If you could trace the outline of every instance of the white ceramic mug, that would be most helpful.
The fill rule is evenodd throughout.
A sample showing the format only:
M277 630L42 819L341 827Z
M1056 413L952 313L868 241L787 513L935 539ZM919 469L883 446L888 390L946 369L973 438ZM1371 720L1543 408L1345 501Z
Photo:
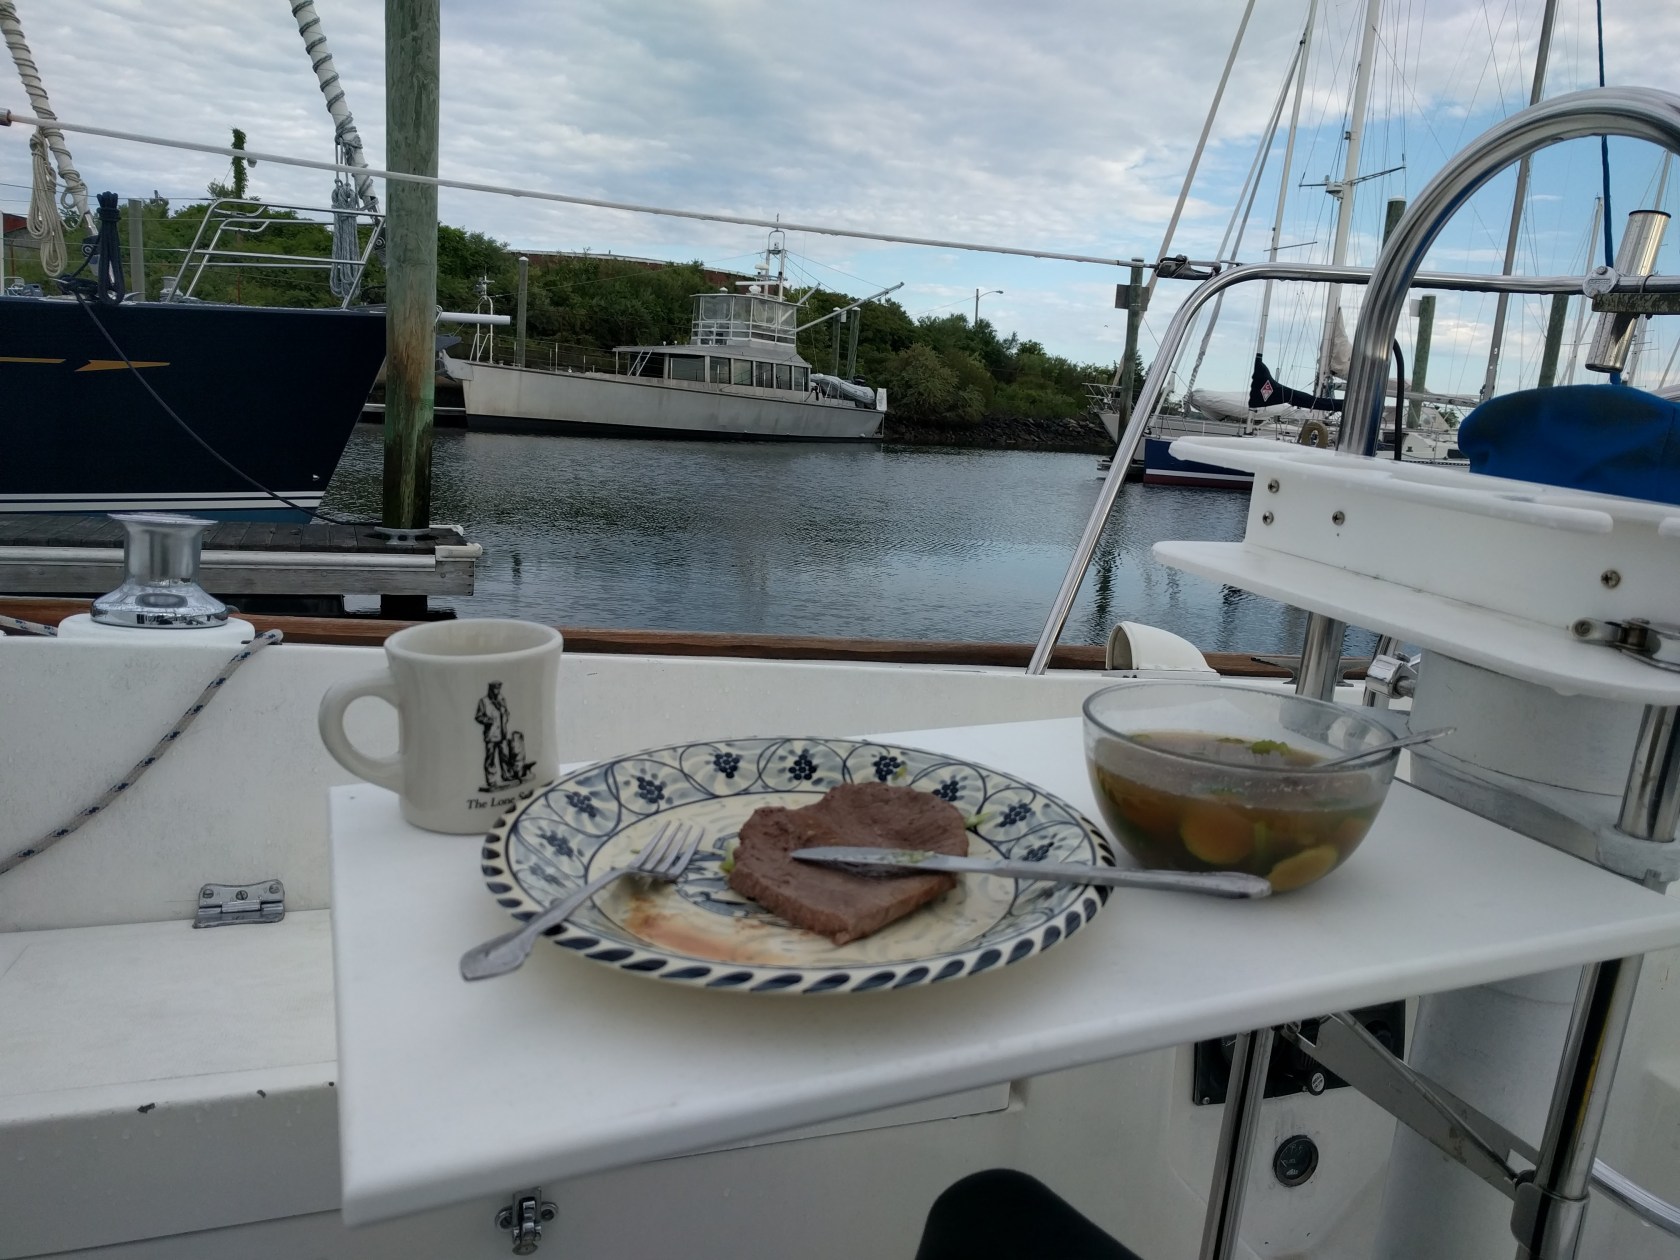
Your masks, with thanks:
M557 772L556 691L563 636L551 627L518 620L468 619L433 622L401 630L385 640L388 668L376 674L335 684L324 694L319 711L319 733L329 753L352 774L398 793L404 819L427 830L463 834L484 832L522 790L553 778ZM399 751L392 757L374 757L355 748L344 731L345 712L354 700L370 696L383 699L399 711Z

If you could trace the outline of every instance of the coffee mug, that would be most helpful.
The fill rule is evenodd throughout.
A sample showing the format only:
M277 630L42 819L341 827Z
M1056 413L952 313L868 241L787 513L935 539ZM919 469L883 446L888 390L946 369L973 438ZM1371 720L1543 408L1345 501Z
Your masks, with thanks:
M519 620L467 619L429 623L401 630L386 639L387 668L374 675L335 684L324 694L319 711L319 733L329 753L353 775L398 793L404 820L428 830L461 834L482 833L523 790L552 778L557 773L556 688L563 636L553 628ZM374 757L355 748L344 731L345 712L353 701L368 696L381 698L399 710L399 748L393 757Z

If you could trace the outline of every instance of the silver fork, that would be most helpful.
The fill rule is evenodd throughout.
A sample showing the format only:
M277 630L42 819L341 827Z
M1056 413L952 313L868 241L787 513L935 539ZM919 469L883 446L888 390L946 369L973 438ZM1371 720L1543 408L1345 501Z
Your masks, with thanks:
M511 932L485 942L467 951L459 961L462 979L472 981L505 974L519 968L528 957L538 937L567 918L605 886L626 875L639 875L659 881L674 881L683 873L704 837L704 830L692 824L666 822L630 865L609 870Z

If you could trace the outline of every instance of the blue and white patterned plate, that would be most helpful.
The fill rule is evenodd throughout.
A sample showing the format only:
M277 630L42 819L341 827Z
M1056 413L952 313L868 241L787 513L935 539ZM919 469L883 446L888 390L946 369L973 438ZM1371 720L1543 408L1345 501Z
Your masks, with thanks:
M769 993L831 993L903 988L953 979L1021 961L1071 935L1092 918L1106 901L1108 889L965 874L952 892L869 937L842 946L790 925L730 890L721 867L743 823L758 807L808 805L840 783L877 780L926 790L950 802L970 819L970 854L1021 860L1114 863L1111 846L1091 822L1063 801L1013 776L942 754L875 743L826 738L761 738L690 744L647 751L590 766L535 791L505 814L486 838L481 870L498 902L524 922L611 867L627 865L666 820L697 824L707 838L677 884L619 879L549 935L562 948L621 970L697 987Z

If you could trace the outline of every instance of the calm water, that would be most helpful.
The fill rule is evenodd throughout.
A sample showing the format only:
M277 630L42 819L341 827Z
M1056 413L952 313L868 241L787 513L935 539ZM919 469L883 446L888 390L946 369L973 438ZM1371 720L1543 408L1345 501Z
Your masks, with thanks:
M894 638L1026 642L1035 640L1100 487L1095 456L860 446L671 442L500 435L442 430L435 436L433 520L462 524L485 549L474 597L448 601L463 613L512 615L571 625ZM1281 605L1162 567L1149 554L1156 540L1240 538L1248 500L1242 493L1128 485L1081 591L1062 641L1101 643L1113 622L1130 619L1174 630L1206 650L1297 652L1306 616ZM328 509L377 516L381 430L361 424L328 492Z

